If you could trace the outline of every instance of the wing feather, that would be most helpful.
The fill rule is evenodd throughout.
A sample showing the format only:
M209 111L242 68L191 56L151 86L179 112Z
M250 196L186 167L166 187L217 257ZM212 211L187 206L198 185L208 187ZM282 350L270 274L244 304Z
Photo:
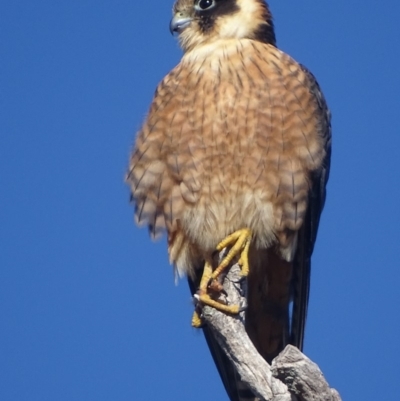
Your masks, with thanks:
M324 97L316 80L311 72L301 65L302 70L304 71L309 81L310 91L314 96L319 108L319 112L320 116L319 121L318 132L324 142L324 146L326 155L320 170L313 172L311 177L308 207L304 223L298 234L298 242L297 249L294 260L293 285L293 310L291 322L291 328L290 343L302 350L303 346L305 325L308 305L310 283L311 263L311 257L316 239L321 214L325 203L326 193L326 185L329 177L331 149L331 116Z

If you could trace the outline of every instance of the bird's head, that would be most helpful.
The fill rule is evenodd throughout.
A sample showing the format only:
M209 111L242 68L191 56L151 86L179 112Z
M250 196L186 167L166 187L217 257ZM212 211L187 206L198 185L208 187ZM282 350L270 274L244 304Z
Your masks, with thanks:
M211 43L220 39L240 39L245 38L257 40L275 45L275 37L271 14L267 5L263 0L177 0L173 8L173 17L170 24L170 29L172 33L177 33L182 49L186 52L204 44Z

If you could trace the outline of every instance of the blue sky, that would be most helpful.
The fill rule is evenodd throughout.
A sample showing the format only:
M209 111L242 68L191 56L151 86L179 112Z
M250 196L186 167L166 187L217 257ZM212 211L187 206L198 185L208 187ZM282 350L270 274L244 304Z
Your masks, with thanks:
M63 401L192 400L228 400L201 334L190 327L192 307L185 281L175 287L164 240L155 244L149 240L146 230L135 228L123 178L135 133L145 115L158 81L181 59L178 44L168 31L172 1L73 1L67 2L15 0L2 4L0 18L0 397L2 401ZM322 87L333 114L333 155L327 202L313 259L312 286L304 352L321 367L329 383L340 391L343 399L398 400L400 274L399 269L400 175L399 160L400 56L399 1L390 0L379 4L375 1L300 2L271 0L279 46L313 71Z

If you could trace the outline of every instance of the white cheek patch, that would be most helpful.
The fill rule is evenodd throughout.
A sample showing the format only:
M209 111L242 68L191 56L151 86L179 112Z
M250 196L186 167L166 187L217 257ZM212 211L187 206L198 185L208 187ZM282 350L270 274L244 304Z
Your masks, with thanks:
M237 5L238 5L240 9L242 14L253 16L257 13L260 7L259 2L260 1L254 0L237 0Z
M226 18L226 20L220 24L220 36L224 38L242 38L246 36L249 31L249 27L240 15L236 15L229 18Z
M255 27L265 22L261 19L262 13L261 6L257 0L237 0L237 4L240 10L231 16L224 16L218 21L219 35L222 38L240 38L249 37L254 30Z

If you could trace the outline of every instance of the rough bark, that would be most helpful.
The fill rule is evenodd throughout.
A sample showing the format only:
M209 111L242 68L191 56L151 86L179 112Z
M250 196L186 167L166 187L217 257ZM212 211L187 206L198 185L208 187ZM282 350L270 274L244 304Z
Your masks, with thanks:
M202 315L205 322L213 332L218 342L234 366L243 381L260 401L342 401L336 390L330 388L318 366L314 363L295 347L288 345L273 361L271 367L259 354L245 331L244 320L244 311L237 316L223 313L209 306L204 306ZM245 282L241 278L239 264L234 264L229 270L223 281L224 289L226 293L224 301L230 304L239 304L245 307Z

